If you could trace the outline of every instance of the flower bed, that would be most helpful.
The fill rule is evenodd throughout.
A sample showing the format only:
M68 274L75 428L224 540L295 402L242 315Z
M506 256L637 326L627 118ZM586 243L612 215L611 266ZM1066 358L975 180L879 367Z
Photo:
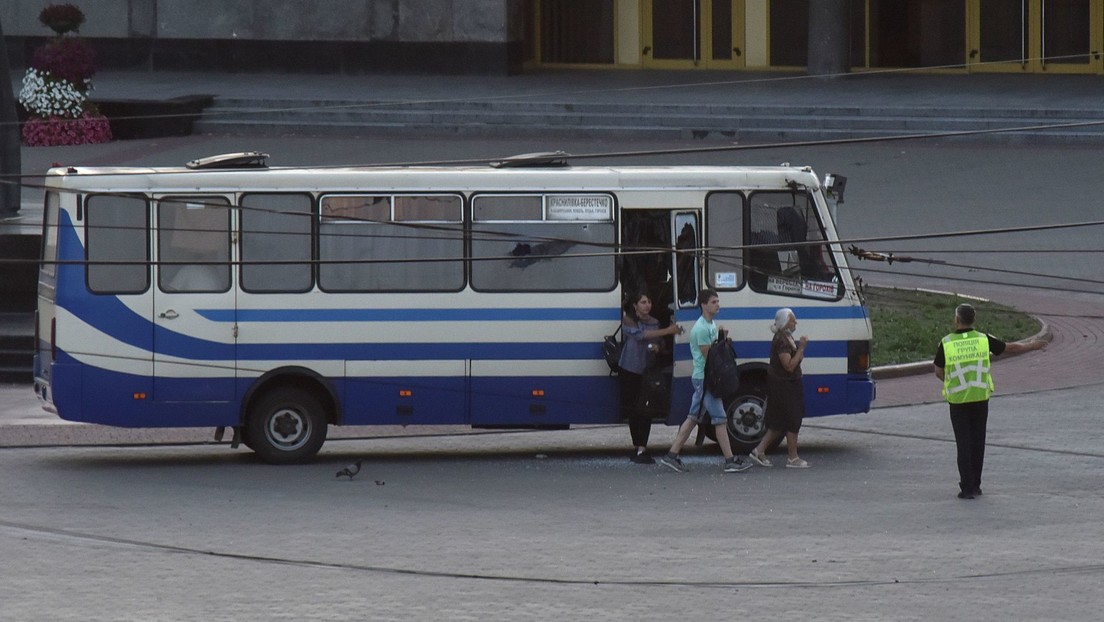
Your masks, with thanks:
M46 6L38 16L41 22L58 33L57 37L35 51L31 65L24 78L18 100L30 116L22 128L23 143L32 146L68 145L106 142L112 139L109 121L92 105L87 103L88 94L92 87L92 78L95 68L93 50L87 42L65 34L77 30L84 21L84 14L72 4Z
M22 129L22 140L26 146L53 146L104 143L113 139L109 121L106 117L85 112L78 118L53 116L45 117L32 117L25 122Z

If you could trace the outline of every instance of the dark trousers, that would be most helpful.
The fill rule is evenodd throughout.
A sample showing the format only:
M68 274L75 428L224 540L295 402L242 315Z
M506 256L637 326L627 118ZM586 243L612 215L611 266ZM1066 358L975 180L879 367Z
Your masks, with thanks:
M965 492L979 491L983 467L988 409L988 401L960 404L950 404L950 417L956 441L958 467L960 475L960 489Z
M643 383L643 376L621 369L619 373L621 418L628 421L633 447L646 447L649 439L652 423L650 415L643 407L642 399Z

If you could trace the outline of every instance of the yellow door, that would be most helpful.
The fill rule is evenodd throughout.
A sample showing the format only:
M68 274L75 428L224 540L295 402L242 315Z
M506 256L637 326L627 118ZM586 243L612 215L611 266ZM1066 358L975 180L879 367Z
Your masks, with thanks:
M1104 0L969 0L967 17L968 21L967 64L970 71L1002 72L1099 73L1104 65L1101 60L1104 25Z
M650 68L742 68L744 64L744 0L644 0L641 4L642 52L642 66Z

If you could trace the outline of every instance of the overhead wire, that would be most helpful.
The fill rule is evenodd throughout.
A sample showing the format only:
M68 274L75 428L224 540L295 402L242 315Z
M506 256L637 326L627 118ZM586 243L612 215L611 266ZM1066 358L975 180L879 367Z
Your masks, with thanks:
M794 242L685 249L633 247L637 250L619 249L617 242L607 242L483 229L467 229L463 223L449 225L396 221L386 221L388 225L415 230L430 230L435 232L454 233L456 237L384 234L338 233L332 235L370 238L492 241L501 238L551 242L610 249L608 253L564 253L551 255L531 254L524 256L527 261L550 259L592 258L607 256L629 256L637 254L670 253L715 253L719 256L725 252L737 252L745 250L787 250L810 246L828 246L864 243L963 237L1101 226L1104 221L1090 221L928 233L844 239L828 243L820 240ZM192 261L150 260L148 264L193 265L219 265L229 263L233 265L328 264L414 263L427 262L518 260L519 256L467 257L389 258L256 260L216 261ZM943 260L933 261L908 256L908 260L974 270L1103 285L1102 280L949 262ZM219 202L206 205L243 211L254 211L283 216L318 217L312 212L292 212L252 206L230 205ZM246 233L264 235L312 235L312 232L250 231ZM382 224L382 221L342 216L341 221L368 224ZM911 274L907 272L891 272L850 265L851 270L897 274ZM940 276L944 279L997 284L990 280L969 279L961 277ZM132 264L136 262L83 260L75 263L106 264L119 263ZM7 259L0 263L39 263L39 260ZM178 228L177 231L211 232L203 229ZM103 229L129 229L124 226L104 226ZM1062 288L1046 288L1055 291L1084 291ZM1005 283L1012 286L1023 285L1016 283ZM62 260L53 263L73 263Z
M587 258L658 253L712 253L737 252L746 250L777 251L816 246L853 245L861 243L937 239L1101 226L1104 221L1089 221L950 231L930 233L843 239L827 243L821 240L766 244L701 247L686 249L631 247L637 250L624 250L615 242L598 242L590 240L483 229L469 229L462 223L448 225L398 221L386 221L389 226L456 234L455 237L384 234L338 233L333 235L370 238L450 240L455 241L491 241L502 238L561 243L610 249L608 253L565 253L549 255L533 254L523 256L528 260ZM317 259L209 261L150 261L151 264L165 263L198 265L231 263L235 265L292 264L432 262L518 260L519 256L505 255L481 257ZM1104 285L1104 280L989 267L980 265L928 260L907 256L909 261L922 262L975 270ZM250 206L230 205L220 202L208 205L244 211L255 211L284 216L318 217L312 212L290 212ZM264 235L314 235L310 232L264 231L249 231L244 233ZM379 224L385 222L342 215L341 220L352 223ZM850 269L874 272L878 270L850 265ZM177 231L211 232L203 229L178 228ZM87 263L135 263L131 262L101 262L91 261ZM106 225L105 229L129 227ZM9 263L33 260L5 260Z

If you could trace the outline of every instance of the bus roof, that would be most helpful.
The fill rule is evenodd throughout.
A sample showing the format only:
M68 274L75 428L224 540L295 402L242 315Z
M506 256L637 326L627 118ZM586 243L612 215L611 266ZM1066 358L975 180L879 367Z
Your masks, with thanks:
M128 189L132 191L149 190L153 191L280 190L356 189L361 187L448 190L546 189L601 190L666 188L786 188L795 184L819 189L819 181L811 168L790 166L719 166L673 165L669 166L572 166L549 168L495 168L488 166L431 166L272 168L194 170L182 167L59 167L50 169L47 181L49 186L90 192Z

